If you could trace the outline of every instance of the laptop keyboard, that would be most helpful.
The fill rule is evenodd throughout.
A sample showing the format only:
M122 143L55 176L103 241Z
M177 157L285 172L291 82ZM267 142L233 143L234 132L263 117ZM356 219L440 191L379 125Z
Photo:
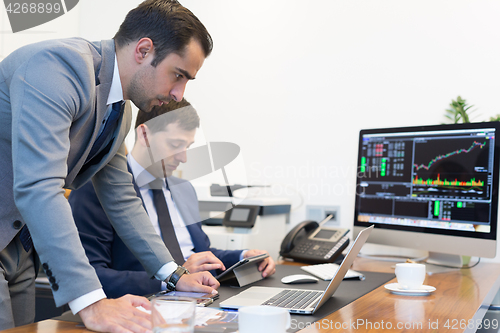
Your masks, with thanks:
M310 291L294 290L290 290L286 289L269 299L260 305L266 305L285 308L304 309L310 305L315 301L317 302L316 298L322 294L323 294L323 291Z

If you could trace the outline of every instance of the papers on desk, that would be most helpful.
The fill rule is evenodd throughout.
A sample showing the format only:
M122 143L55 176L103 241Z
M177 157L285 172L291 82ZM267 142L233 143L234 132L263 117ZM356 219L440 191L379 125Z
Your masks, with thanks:
M223 332L227 333L232 332L238 332L238 312L230 311L225 311L221 309L216 308L204 307L197 307L196 311L195 328L195 332Z
M319 264L306 266L302 266L301 269L323 280L331 280L336 273L340 265L333 263L327 263L325 264ZM344 278L345 279L357 279L364 280L365 276L361 273L349 269Z
M230 333L238 331L238 312L232 311L226 311L218 308L202 307L196 307L195 320L195 332L221 332ZM141 306L136 308L147 313L151 314L151 311L147 310Z

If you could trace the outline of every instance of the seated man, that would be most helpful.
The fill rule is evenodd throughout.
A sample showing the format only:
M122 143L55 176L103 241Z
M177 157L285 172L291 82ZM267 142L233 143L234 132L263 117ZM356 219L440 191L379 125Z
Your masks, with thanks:
M194 188L188 181L171 176L180 163L186 163L186 150L194 141L196 130L199 126L199 119L196 110L184 99L179 102L172 101L147 112L139 111L136 123L136 141L133 148L127 157L129 169L134 177L134 184L137 194L141 198L153 225L162 238L177 263L187 268L190 272L224 270L241 259L268 252L261 250L223 250L211 248L208 236L202 231L197 198ZM150 279L139 262L119 238L105 214L94 191L92 183L90 182L81 188L70 193L69 200L81 240L91 264L95 269L106 294L110 297L119 297L126 294L145 295L155 293L165 289L164 282ZM269 257L260 264L259 269L264 277L275 273L275 262ZM153 182L162 179L158 184Z

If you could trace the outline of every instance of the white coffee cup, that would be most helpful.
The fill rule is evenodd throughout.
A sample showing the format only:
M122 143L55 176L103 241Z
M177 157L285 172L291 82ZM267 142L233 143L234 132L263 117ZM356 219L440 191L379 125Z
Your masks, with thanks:
M239 309L239 317L238 319L239 333L285 333L288 328L290 328L291 321L289 312L286 309L268 306L249 306L247 307L243 307Z
M422 285L424 281L426 272L426 268L424 264L412 263L397 263L395 271L396 277L400 288L404 290L418 290Z

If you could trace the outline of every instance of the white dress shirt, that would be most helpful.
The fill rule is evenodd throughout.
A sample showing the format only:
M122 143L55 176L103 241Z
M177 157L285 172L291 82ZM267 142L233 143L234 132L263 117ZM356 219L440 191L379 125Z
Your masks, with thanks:
M146 210L153 225L157 233L162 237L161 233L156 209L154 205L152 192L148 184L156 179L156 178L147 171L135 160L131 154L127 154L127 159L137 184L140 190ZM190 255L194 253L194 245L185 223L175 203L172 198L171 192L166 187L164 179L163 178L162 188L167 204L170 215L177 239L182 252L183 257L187 260ZM140 179L138 181L138 175L141 175Z

